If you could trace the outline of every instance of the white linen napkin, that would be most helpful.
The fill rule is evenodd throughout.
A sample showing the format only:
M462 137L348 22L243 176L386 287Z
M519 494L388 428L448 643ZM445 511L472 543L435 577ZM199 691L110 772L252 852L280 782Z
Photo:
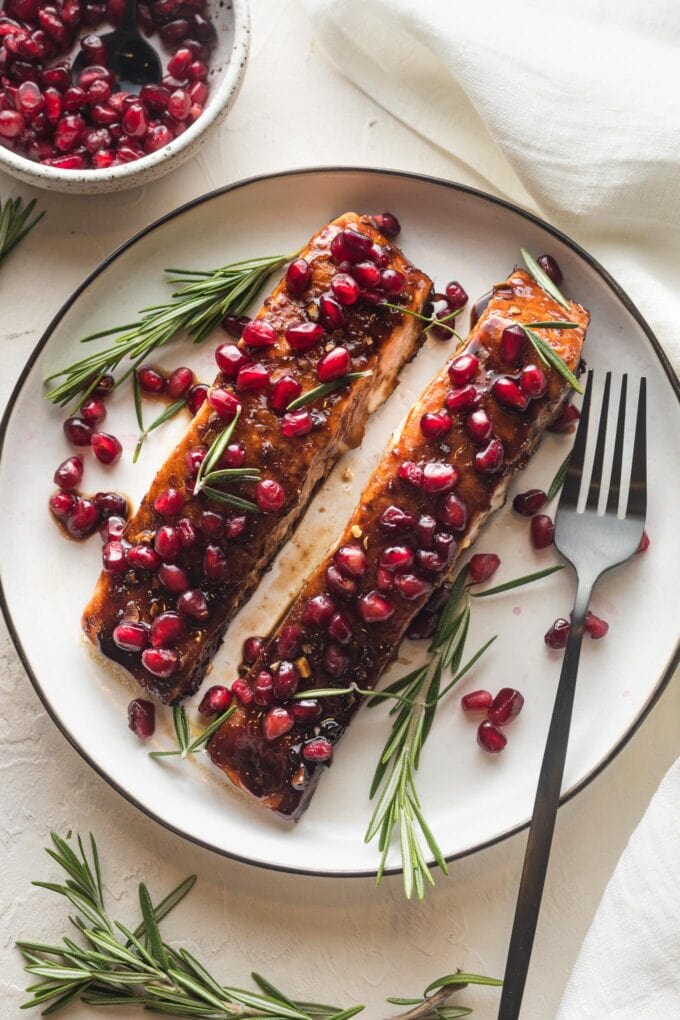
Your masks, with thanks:
M479 184L537 211L590 249L634 296L676 368L680 370L680 302L677 281L680 245L680 7L676 0L570 0L570 4L546 4L544 0L478 0L460 3L442 0L305 0L320 45L347 77L399 119L446 151L480 177Z
M478 175L481 185L534 210L569 233L598 257L630 292L657 335L676 371L680 370L680 297L677 278L680 256L680 9L677 0L570 0L569 4L546 4L544 0L483 0L459 3L440 0L305 0L317 37L326 54L348 78L390 112ZM680 761L666 777L617 867L580 954L560 1009L558 1020L624 1020L680 1017Z

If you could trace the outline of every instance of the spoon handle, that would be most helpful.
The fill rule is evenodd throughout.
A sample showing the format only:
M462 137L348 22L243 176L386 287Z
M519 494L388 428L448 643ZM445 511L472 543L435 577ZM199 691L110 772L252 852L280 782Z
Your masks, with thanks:
M139 32L137 24L136 13L137 15L137 0L126 0L123 18L121 23L120 28L128 32L135 33Z

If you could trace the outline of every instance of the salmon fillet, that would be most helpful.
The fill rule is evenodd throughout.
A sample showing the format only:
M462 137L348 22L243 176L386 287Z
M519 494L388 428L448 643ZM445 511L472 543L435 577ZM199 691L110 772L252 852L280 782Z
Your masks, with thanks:
M501 356L502 331L518 322L566 320L579 324L577 329L536 331L576 372L590 314L572 302L567 312L519 268L495 288L485 310L471 330L465 346L427 387L391 440L344 531L305 584L240 685L242 704L212 738L207 749L211 759L239 789L284 817L298 817L309 802L332 749L353 718L362 699L354 693L316 702L286 702L295 691L351 685L372 690L395 655L409 624L451 573L489 515L503 503L511 477L525 465L546 427L559 414L571 390L561 374L542 365L529 342L521 343L513 365ZM513 410L506 402L522 391L507 386L528 365L540 367L548 382L544 394ZM447 414L437 436L437 421L423 416Z
M417 319L370 303L370 296L339 310L344 324L334 327L320 311L320 298L329 294L329 282L338 272L338 257L330 252L333 239L348 229L366 239L378 264L403 274L403 289L396 299L415 312L421 312L431 293L432 281L413 266L390 240L379 232L370 217L349 212L320 229L301 253L312 271L302 293L295 293L284 277L264 303L255 319L275 329L276 342L268 347L248 348L244 338L239 343L269 374L268 384L258 390L243 390L223 374L217 376L209 397L192 421L186 434L156 475L139 508L126 527L123 540L131 547L143 547L146 558L164 562L143 570L129 559L123 573L102 572L81 620L85 634L104 656L121 666L145 691L170 704L196 691L233 615L251 594L295 526L317 487L344 451L360 444L367 418L393 391L401 367L415 355L422 338ZM201 493L192 495L196 467L190 465L193 450L205 451L224 428L229 418L215 412L213 393L226 391L240 401L241 411L230 443L242 445L245 465L259 469L263 480L278 482L283 488L283 505L257 513L231 509ZM303 394L319 385L316 366L321 356L341 345L351 355L351 371L373 373L309 404L313 428L305 435L285 436L281 426L285 406L275 410L271 397L283 376L296 380ZM141 623L141 646L152 622L162 613L177 611L184 615L185 633L166 654L156 655L153 649L121 647L119 625ZM306 321L311 326L321 318L325 326L319 341L303 350L286 339L286 329ZM181 494L181 510L171 515L158 513L158 498L172 488ZM230 484L228 492L252 503L259 498L255 482Z

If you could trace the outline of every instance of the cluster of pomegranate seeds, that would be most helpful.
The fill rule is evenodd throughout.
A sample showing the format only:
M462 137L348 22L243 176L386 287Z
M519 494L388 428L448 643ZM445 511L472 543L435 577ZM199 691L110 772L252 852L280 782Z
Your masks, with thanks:
M510 723L522 710L524 703L524 696L515 688L502 688L494 697L487 690L479 690L468 693L461 698L461 706L466 714L484 714L485 718L480 722L477 732L477 741L480 747L489 753L499 753L507 746L507 738L501 728Z
M167 53L166 74L159 85L144 84L138 96L117 90L113 73L106 67L107 51L97 31L120 24L126 7L122 0L6 0L0 21L0 144L33 161L61 169L106 169L134 161L162 148L181 135L202 114L208 95L209 58L216 39L216 29L206 14L206 0L156 0L150 4L140 3L137 8L137 24L146 35L159 35L159 47ZM81 53L87 65L73 83L71 57Z

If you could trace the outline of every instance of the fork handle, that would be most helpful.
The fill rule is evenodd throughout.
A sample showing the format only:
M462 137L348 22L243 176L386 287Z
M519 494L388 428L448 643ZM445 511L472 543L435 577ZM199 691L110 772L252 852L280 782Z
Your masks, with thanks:
M580 584L576 596L572 620L539 778L530 827L506 966L498 1020L518 1020L541 903L562 784L585 619L592 591L592 584Z

